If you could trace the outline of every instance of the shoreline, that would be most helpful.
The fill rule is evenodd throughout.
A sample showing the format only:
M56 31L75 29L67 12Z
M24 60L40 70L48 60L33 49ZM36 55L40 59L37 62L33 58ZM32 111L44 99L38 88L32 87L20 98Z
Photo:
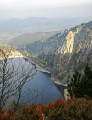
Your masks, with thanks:
M60 80L57 80L53 77L51 77L51 79L54 83L55 85L59 87L61 92L62 92L63 95L65 100L68 100L69 98L69 94L67 89L67 85L62 84ZM63 90L62 91L62 89L63 89Z
M60 80L58 80L52 76L51 75L51 80L54 81L55 84L60 85L64 87L67 87L67 85L63 84L62 83Z
M26 56L23 56L20 52L16 51L12 52L14 51L11 51L11 55L8 56L7 59L11 59L21 57L19 58L24 58ZM5 58L1 57L0 56L0 60L3 60Z
M36 64L37 70L45 73L51 74L49 71L45 69L40 67L40 66Z
M26 58L23 56L11 56L6 59L8 59L19 58ZM3 58L0 58L0 60L3 60Z
M41 67L35 63L35 64L37 68L37 70L41 71L42 72L50 74L51 76L51 79L55 84L60 85L65 88L68 86L63 84L62 84L60 80L58 80L54 77L52 76L50 72L51 71L46 70L46 69Z
M28 57L26 57L30 63L36 66L37 70L45 73L51 74L49 71L44 68L43 68L40 66L35 62Z

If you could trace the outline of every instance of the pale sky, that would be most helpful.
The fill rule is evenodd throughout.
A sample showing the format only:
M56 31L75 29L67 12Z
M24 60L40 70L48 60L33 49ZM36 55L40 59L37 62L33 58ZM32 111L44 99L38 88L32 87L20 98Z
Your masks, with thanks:
M15 18L23 18L35 16L40 17L53 17L68 16L68 15L70 16L74 16L74 17L79 15L79 16L83 15L84 16L91 16L92 8L92 0L0 0L0 19Z

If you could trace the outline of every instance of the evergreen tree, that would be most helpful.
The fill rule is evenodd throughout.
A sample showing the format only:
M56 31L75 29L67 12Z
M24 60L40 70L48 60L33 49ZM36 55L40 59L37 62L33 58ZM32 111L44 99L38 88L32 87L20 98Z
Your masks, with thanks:
M71 78L71 82L68 84L68 91L71 97L78 97L76 98L84 97L88 97L92 98L92 71L90 67L89 67L87 63L85 70L84 69L84 74L82 74L75 70L75 72L72 79Z

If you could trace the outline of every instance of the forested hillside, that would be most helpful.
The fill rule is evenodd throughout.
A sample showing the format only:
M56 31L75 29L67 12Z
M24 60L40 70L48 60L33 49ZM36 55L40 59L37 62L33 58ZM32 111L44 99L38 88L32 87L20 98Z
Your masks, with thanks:
M7 43L12 39L17 36L16 34L4 32L0 32L0 42L7 42Z
M69 78L72 76L74 68L75 69L79 69L81 71L83 70L87 62L91 65L92 59L92 21L90 22L81 24L72 28L68 30L68 29L63 32L60 32L55 34L47 39L43 41L42 40L33 42L32 44L27 44L26 46L26 50L32 54L34 54L46 62L49 68L49 70L55 78L61 80L65 83L69 82ZM68 81L67 79L68 77Z
M27 32L29 33L24 33L15 37L9 40L11 41L8 43L12 44L17 47L23 49L25 49L25 46L28 44L30 44L36 41L36 42L40 40L44 41L46 39L56 33L57 32L39 32L33 33Z

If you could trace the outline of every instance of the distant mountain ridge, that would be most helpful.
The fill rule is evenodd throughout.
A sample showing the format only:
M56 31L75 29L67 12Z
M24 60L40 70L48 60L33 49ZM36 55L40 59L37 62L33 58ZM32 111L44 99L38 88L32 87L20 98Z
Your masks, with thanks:
M48 32L53 31L64 30L66 28L70 28L80 23L84 20L86 23L87 19L88 18L75 18L67 17L69 18L65 17L51 18L37 17L29 17L31 18L21 19L13 18L8 20L4 20L0 21L0 32L5 32L18 33L33 32Z

